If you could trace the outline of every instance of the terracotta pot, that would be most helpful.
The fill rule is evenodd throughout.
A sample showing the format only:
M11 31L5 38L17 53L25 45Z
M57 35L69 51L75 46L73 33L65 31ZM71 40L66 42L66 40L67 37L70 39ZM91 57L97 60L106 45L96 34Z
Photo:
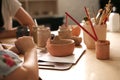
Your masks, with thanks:
M105 60L109 59L110 55L110 41L106 40L99 40L95 42L95 47L96 45L95 51L97 59L104 60Z
M80 27L76 25L71 25L72 29L72 36L79 36L81 31Z
M60 39L57 35L53 40L49 39L48 39L46 47L49 53L54 56L58 57L62 57L72 55L74 50L75 45L74 40L68 39Z

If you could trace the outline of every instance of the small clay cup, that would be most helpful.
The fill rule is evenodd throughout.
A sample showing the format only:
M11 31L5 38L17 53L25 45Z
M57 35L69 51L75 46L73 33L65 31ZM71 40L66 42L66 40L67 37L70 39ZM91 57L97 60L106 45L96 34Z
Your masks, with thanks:
M110 49L110 41L106 40L99 40L95 42L95 51L97 59L104 60L105 60L109 59Z

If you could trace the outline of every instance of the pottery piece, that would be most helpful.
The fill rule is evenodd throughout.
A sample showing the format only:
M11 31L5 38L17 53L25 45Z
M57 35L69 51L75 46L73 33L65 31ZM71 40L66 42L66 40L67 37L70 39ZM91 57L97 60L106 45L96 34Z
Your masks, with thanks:
M69 26L62 25L64 26L60 26L59 29L58 34L60 38L65 39L71 39L75 41L75 46L79 46L82 41L82 39L83 38L79 37L80 33L81 30L79 26L75 25L67 25Z
M75 46L79 46L82 41L82 38L77 36L73 36L69 39L71 39L75 41Z
M95 47L96 45L95 50L95 51L97 59L104 60L105 60L109 59L110 53L110 41L106 40L99 40L95 42Z
M61 36L59 37L63 39L67 39L71 38L72 34L72 31L68 28L70 27L63 26L59 26L59 28L58 35Z
M94 25L94 29L98 38L98 40L106 40L106 27L107 29L106 25ZM90 49L95 49L95 42L87 33L83 31L83 36L84 42L87 48ZM85 25L84 28L93 35L95 34L93 32L90 25Z
M46 45L47 39L50 38L51 34L50 29L49 27L39 26L37 27L32 28L34 29L33 34L33 38L38 47L45 47Z
M74 50L75 46L74 40L68 39L60 39L60 37L58 36L54 36L56 37L52 40L53 39L48 39L46 47L49 53L53 56L59 57L63 57L72 55Z
M77 25L71 25L72 35L73 36L79 36L81 31L81 28Z

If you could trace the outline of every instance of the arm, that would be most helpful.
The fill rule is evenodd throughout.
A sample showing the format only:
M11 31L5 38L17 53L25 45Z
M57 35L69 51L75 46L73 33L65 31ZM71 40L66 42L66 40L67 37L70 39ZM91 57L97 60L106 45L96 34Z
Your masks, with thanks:
M15 28L11 30L7 30L0 32L0 39L5 38L17 37L16 36L16 28ZM8 34L9 34L9 35L8 36Z
M25 53L24 57L25 59L23 65L17 69L9 75L7 76L5 80L38 80L38 70L37 59L36 50L34 47L33 49Z
M9 75L7 76L5 80L38 80L38 67L37 58L37 54L35 45L34 45L32 40L31 37L22 37L24 38L20 38L15 42L16 46L20 52L24 52L24 61L22 65Z
M28 26L30 30L31 33L33 29L31 28L35 26L35 24L31 16L21 7L20 7L15 16L15 18L21 25Z
M30 30L30 35L33 31L33 28L35 24L31 16L21 7L20 7L15 15L15 18L21 25L28 26ZM16 37L16 30L17 32L16 28L13 28L13 30L6 30L2 32L0 32L0 38L5 38ZM8 36L8 34L9 34L9 35Z

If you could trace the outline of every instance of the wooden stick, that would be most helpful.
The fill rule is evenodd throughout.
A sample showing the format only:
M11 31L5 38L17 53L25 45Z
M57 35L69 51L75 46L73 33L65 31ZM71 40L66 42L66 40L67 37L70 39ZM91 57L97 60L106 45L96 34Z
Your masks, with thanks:
M90 18L90 14L89 16L88 11L86 7L84 7L85 9L86 14L88 18L89 22L93 32L96 39L97 41L98 39L98 38L94 29L92 22Z
M78 22L71 16L66 12L64 13L70 18L82 29L92 38L96 41L98 40L90 33L82 26L78 23L80 22Z
M67 28L68 24L68 16L66 14L65 18L66 16L65 21L65 25Z

